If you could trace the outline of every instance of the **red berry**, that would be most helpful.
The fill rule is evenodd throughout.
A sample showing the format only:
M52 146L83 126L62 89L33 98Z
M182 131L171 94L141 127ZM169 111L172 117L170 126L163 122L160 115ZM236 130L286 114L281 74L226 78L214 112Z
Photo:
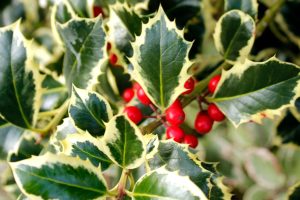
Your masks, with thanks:
M225 116L219 109L215 104L209 104L208 109L208 113L211 118L216 121L223 121L225 118Z
M143 115L139 108L138 108L135 106L127 106L124 110L125 113L127 114L128 118L136 124L137 124L143 119Z
M137 97L140 101L141 103L145 105L148 105L152 102L151 101L147 96L145 92L142 88L139 88L137 91Z
M209 82L208 87L209 92L212 94L213 94L221 78L221 75L217 75L212 78L211 79Z
M134 90L132 88L128 88L126 89L125 89L122 96L124 101L127 103L131 101L134 96Z
M115 65L117 63L118 59L117 55L112 53L111 55L110 53L109 61L110 59L110 64Z
M93 9L94 17L96 17L101 14L102 14L103 18L104 17L104 13L102 7L98 6L93 6Z
M107 51L110 51L112 47L111 43L109 42L108 41L107 45L106 49L107 47Z
M185 82L184 87L185 88L188 90L182 93L183 94L189 94L194 90L195 84L195 79L194 81L193 77L190 78Z
M182 141L184 137L184 131L180 128L177 126L169 126L166 131L166 138L168 139L172 138L175 141L179 143L182 142Z
M213 125L213 121L209 116L207 112L203 111L201 112L199 112L196 118L194 125L196 130L199 134L203 135L207 133L211 130Z
M172 107L166 110L166 120L172 125L179 125L183 123L185 119L185 114L182 108L174 107Z
M134 90L136 90L136 91L142 87L138 84L140 83L135 82L133 85Z
M196 148L198 145L198 140L196 136L192 135L185 135L183 141L183 143L187 144L192 148Z
M177 109L182 109L182 107L181 102L177 99L172 103L174 104L171 104L168 108L168 109L179 108Z

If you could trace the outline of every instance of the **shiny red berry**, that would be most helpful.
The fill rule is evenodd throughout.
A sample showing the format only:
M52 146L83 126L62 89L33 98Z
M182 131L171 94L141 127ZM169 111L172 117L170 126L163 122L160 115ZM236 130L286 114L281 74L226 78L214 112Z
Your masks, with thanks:
M116 64L118 60L118 59L117 55L112 53L112 55L111 53L109 58L110 64L115 65L116 65Z
M221 78L221 75L217 75L212 78L211 79L209 82L208 87L209 92L212 94L213 94L216 89L219 82Z
M142 88L139 88L137 91L137 98L139 99L142 104L147 105L151 104L151 101L148 97L145 92Z
M198 145L198 138L196 136L189 134L189 135L187 134L184 136L183 143L187 144L192 148L196 148Z
M134 95L134 90L132 88L129 88L125 89L122 95L123 99L127 104L129 102L133 99Z
M138 84L140 83L135 82L133 85L133 89L137 91L137 90L141 88L142 87Z
M166 110L166 120L172 125L179 125L183 123L185 119L185 114L182 108L178 107L172 107Z
M195 121L194 126L196 130L199 134L203 135L207 133L211 130L213 125L213 121L209 116L207 112L203 111L201 112L199 112L197 116Z
M210 117L211 118L216 121L223 121L225 118L225 116L219 109L215 104L209 104L208 109L208 113Z
M124 110L125 113L127 114L128 118L136 124L137 124L143 119L143 115L139 108L135 106L127 106Z
M169 126L166 130L166 138L168 139L172 138L175 141L179 143L182 142L182 141L184 137L184 131L180 128L177 126Z
M96 17L101 14L102 14L103 18L104 17L104 13L102 7L98 6L93 6L93 11L94 17Z
M188 89L183 93L181 94L189 94L194 90L195 84L195 79L194 81L193 77L189 78L186 82L185 81L184 88Z
M177 108L182 109L182 105L180 101L177 99L172 103L174 104L171 104L168 108L168 109Z

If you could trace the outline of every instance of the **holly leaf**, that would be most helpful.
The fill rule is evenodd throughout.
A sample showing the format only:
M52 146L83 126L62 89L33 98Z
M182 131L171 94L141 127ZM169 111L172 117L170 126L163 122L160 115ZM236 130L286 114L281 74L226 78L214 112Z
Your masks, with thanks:
M292 186L289 190L289 194L288 199L291 200L296 200L300 198L300 182L298 182L298 183Z
M224 58L227 62L231 63L242 62L246 59L250 52L254 42L255 36L255 23L251 16L241 11L237 10L231 10L233 11L226 12L218 21L216 25L215 30L214 37L215 45L218 51Z
M257 18L258 8L258 4L257 0L242 0L238 1L234 0L225 0L224 5L224 11L227 12L231 10L237 9L242 11L245 13L246 13L251 16L254 20Z
M141 177L137 182L134 187L132 194L134 200L155 199L162 199L179 200L183 199L188 200L195 200L199 199L203 200L207 199L203 192L187 177L178 175L176 172L170 172L163 168L158 169L150 172Z
M279 137L281 142L284 143L293 143L299 145L300 145L300 123L289 111L285 117L284 117L280 123L277 128L277 134Z
M37 198L46 199L96 199L107 194L107 187L104 179L100 172L100 169L95 167L88 161L84 161L77 158L71 157L64 155L54 155L48 153L42 156L34 157L18 162L10 163L15 179L22 192L31 199L39 199Z
M103 138L104 150L107 156L116 164L123 168L129 169L133 169L138 167L144 162L146 151L145 143L144 143L142 134L139 128L132 122L128 118L123 115L117 115L110 120L106 126L106 130Z
M92 16L92 14L90 8L91 6L89 5L90 1L86 0L68 0L68 1L72 7L73 9L79 17L86 18L88 18Z
M113 46L113 51L119 51L119 53L124 52L126 56L132 56L132 48L130 44L134 39L135 34L136 35L140 35L142 28L142 19L137 15L133 9L133 7L129 7L128 3L121 3L117 1L117 2L109 7L110 9L110 16L107 25L109 28L108 40L112 42Z
M256 122L260 122L262 118L267 117L272 118L276 115L280 115L281 111L285 108L293 106L300 90L299 83L300 76L299 75L300 70L298 66L290 63L280 61L274 57L264 62L254 62L246 60L244 64L238 63L231 68L230 70L222 72L222 76L214 96L208 100L214 102L223 112L234 125L237 126L242 123L252 120Z
M184 176L188 176L194 184L201 189L205 196L209 199L230 199L231 195L228 188L222 184L222 180L220 176L217 172L215 163L208 163L202 162L198 159L196 155L191 152L186 145L181 145L171 140L163 141L160 142L156 141L152 141L148 147L153 150L147 156L148 161L150 169L154 170L159 168L163 166L168 170L173 172L177 171L179 175ZM151 144L154 147L150 148Z
M145 91L147 95L154 104L163 111L171 105L179 95L185 91L184 86L185 81L189 78L187 71L191 64L188 58L188 54L191 47L191 43L186 41L183 36L183 32L176 28L175 22L170 22L161 7L154 18L150 19L148 23L143 25L141 35L136 37L136 41L132 43L133 49L133 57L129 58L130 62L132 63L134 68L132 76L142 87Z
M34 64L29 42L25 39L20 30L20 21L19 21L11 25L0 29L0 100L0 115L13 124L21 127L30 129L35 125L38 109L39 111L41 92L41 83L42 79L38 72L38 70Z
M25 131L25 129L17 127L7 122L6 122L0 125L0 139L1 137L0 144L0 159L5 160L6 160L8 155L10 151L14 150L16 145L22 136Z
M69 91L71 91L72 83L77 87L84 89L92 89L97 82L98 75L101 73L101 65L104 63L107 56L106 52L106 37L104 31L102 20L100 17L93 19L79 19L81 18L72 19L65 24L61 24L57 23L57 29L64 44L66 49L63 66L63 71Z
M100 165L102 170L104 170L108 168L112 162L110 160L105 154L103 151L103 145L100 140L97 139L93 137L90 134L87 133L83 134L72 134L68 135L66 139L60 142L61 143L63 147L63 152L61 153L75 157L80 156L78 157L84 160L89 159L94 166L97 167Z
M71 118L74 122L75 126L84 131L87 131L94 136L102 136L104 133L106 128L105 123L109 121L113 116L111 107L107 101L101 96L95 92L91 92L77 88L74 85L72 92L71 101L69 107L69 114Z

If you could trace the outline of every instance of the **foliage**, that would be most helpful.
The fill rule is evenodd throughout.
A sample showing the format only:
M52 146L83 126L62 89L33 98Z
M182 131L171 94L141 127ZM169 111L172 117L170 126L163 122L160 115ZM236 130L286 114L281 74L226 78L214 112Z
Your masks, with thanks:
M300 122L300 86L299 37L297 9L300 5L299 1L243 0L184 0L180 1L140 0L71 0L25 1L17 0L0 3L0 183L0 198L11 199L196 199L299 199L300 167ZM212 112L222 120L212 119ZM208 105L215 105L213 112L208 109ZM167 131L169 127L176 127L173 132ZM125 109L129 106L136 108L131 110Z

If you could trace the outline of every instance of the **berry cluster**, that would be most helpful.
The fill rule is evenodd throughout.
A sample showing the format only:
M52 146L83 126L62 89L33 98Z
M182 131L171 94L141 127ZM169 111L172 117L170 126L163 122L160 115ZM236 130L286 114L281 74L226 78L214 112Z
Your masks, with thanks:
M208 104L207 110L200 109L202 110L198 113L194 123L194 126L197 132L202 135L207 134L212 128L214 121L215 121L219 122L224 120L225 118L224 114L222 113L216 105L212 103L213 104ZM219 81L221 77L220 75L215 75L210 81L208 85L208 89L209 93L213 94L215 91ZM200 103L200 108L202 108L201 105L202 101L201 103L202 98L198 99L200 100L199 105Z

